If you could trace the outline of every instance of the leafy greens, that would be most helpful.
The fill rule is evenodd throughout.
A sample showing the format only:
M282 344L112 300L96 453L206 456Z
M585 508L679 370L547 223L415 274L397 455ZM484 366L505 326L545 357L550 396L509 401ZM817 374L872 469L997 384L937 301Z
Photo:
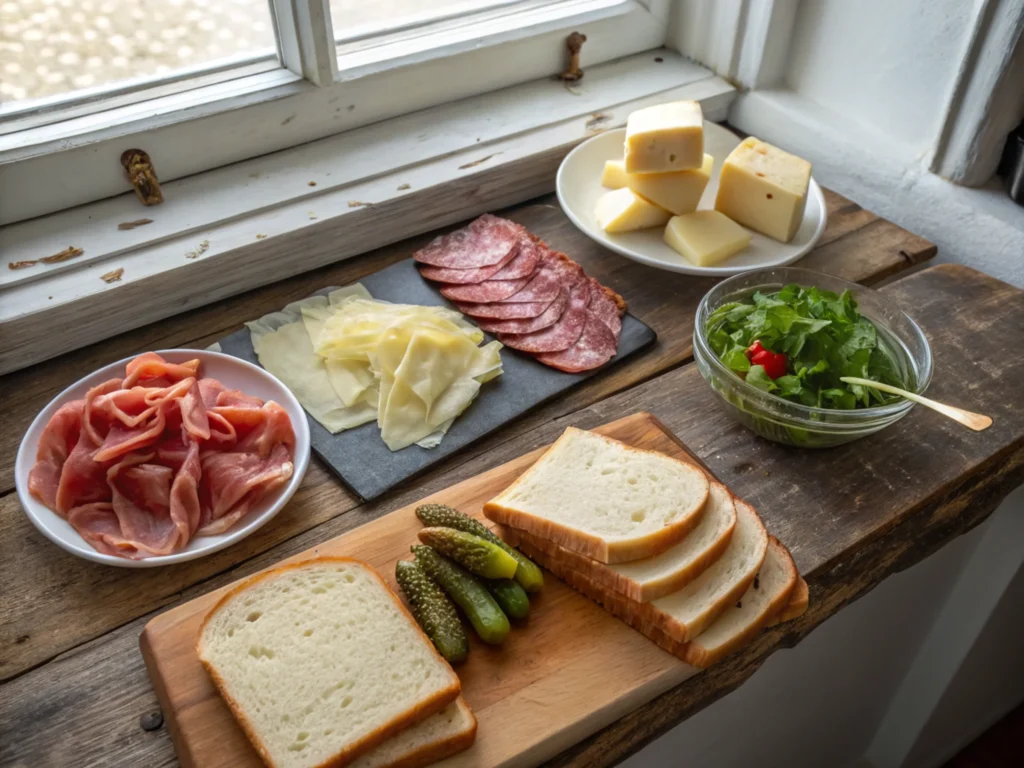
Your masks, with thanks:
M873 323L858 312L856 301L848 290L839 295L813 287L791 284L774 293L755 292L749 301L727 303L717 308L708 319L705 329L709 345L727 367L755 387L783 398L809 406L847 410L889 403L900 398L873 389L840 381L842 375L866 378L906 389L912 389L894 352ZM787 355L786 374L772 380L761 365L752 365L746 354L747 349L756 339L768 350Z

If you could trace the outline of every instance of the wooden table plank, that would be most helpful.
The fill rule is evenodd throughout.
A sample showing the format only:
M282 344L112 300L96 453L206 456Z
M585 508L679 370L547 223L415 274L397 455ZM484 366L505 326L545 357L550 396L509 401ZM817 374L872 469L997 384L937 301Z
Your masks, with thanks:
M749 649L674 690L561 757L563 765L608 765L745 680L774 648L792 644L849 601L869 590L888 574L911 565L985 518L1005 495L1024 480L1024 413L1015 405L1024 362L1003 352L1003 340L1024 330L1024 293L968 269L948 265L921 272L883 288L920 321L936 353L936 372L930 394L993 415L995 426L983 433L972 433L929 411L917 407L901 424L858 442L827 451L798 450L763 441L728 419L693 365L683 367L554 421L546 422L459 467L456 475L469 476L550 441L569 424L589 428L638 410L651 410L730 486L757 504L771 530L791 548L812 587L811 610L798 622L766 635ZM138 653L132 646L146 620L144 616L6 684L0 702L0 732L26 735L0 750L0 762L30 765L63 764L62 758L75 758L84 763L169 764L167 739L139 731L137 717L156 705ZM181 594L183 601L352 528L374 509L347 512ZM433 492L452 479L443 473L404 494L402 504Z
M298 495L272 524L231 548L195 562L151 571L127 571L86 562L53 547L25 519L16 495L9 492L16 446L31 419L60 389L102 364L147 349L171 346L205 346L250 319L306 295L323 285L347 283L405 256L426 238L422 237L189 313L0 379L0 387L11 395L0 431L0 487L6 480L8 493L0 499L0 583L5 584L4 621L0 628L0 681L173 601L182 591L358 505L358 499L334 481L315 457ZM419 487L447 474L445 485L465 477L459 466L522 433L681 365L691 358L692 319L698 302L714 281L655 271L606 251L576 231L550 197L513 209L511 215L557 247L573 255L592 274L623 292L633 311L659 333L659 342L646 352L609 371L448 459L434 472L410 483L366 510L368 515L380 515L395 508ZM932 244L870 214L839 195L825 191L829 217L824 257L816 251L807 258L819 269L869 284L933 255Z

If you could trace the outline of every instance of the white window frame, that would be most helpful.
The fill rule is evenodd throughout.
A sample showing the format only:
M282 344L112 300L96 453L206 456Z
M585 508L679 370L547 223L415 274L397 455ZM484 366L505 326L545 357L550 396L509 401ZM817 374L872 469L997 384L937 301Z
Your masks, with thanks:
M282 68L211 83L200 88L181 90L181 82L168 84L156 98L135 101L128 92L120 96L127 103L97 112L95 99L75 106L66 120L35 125L16 133L0 134L0 226L123 193L128 187L118 159L125 149L137 147L149 152L161 181L169 181L291 147L402 114L557 73L565 61L561 41L572 30L583 27L590 38L583 51L583 64L593 65L660 46L666 37L670 0L562 0L558 4L527 3L510 25L508 11L455 19L372 47L346 52L336 57L328 0L273 0L280 34ZM39 179L59 179L57 184L40 184Z
M447 57L418 41L406 45L404 68L363 58L360 70L345 69L325 87L316 86L287 69L258 76L279 79L254 102L250 93L233 93L235 112L225 111L223 102L196 118L195 93L167 96L168 100L192 98L190 121L168 103L168 115L141 114L128 125L149 130L128 135L124 126L94 125L93 142L29 158L39 176L21 178L36 185L41 177L61 180L48 191L67 209L0 227L0 251L5 261L32 260L76 245L86 251L76 259L18 270L0 269L0 374L168 316L551 191L558 162L573 146L596 132L623 125L630 110L669 100L698 99L710 120L724 120L736 89L720 77L664 48L670 3L660 0L571 0L573 17L534 18L534 27L512 29L499 18L490 19L492 45L481 48L471 29L447 38ZM127 189L119 161L127 136L141 136L160 176L166 202L144 209ZM79 188L68 162L82 154L104 155L101 181L120 194L68 208ZM190 174L187 163L213 139L240 149L240 162ZM588 35L581 60L587 76L571 84L551 77L566 65L565 37L574 30ZM244 130L256 114L283 148L268 155L265 131L249 147ZM17 201L11 166L0 166L0 199ZM122 232L118 223L151 217L152 224ZM220 123L230 135L219 136L209 128ZM373 47L345 51L366 57ZM232 83L209 86L222 91Z

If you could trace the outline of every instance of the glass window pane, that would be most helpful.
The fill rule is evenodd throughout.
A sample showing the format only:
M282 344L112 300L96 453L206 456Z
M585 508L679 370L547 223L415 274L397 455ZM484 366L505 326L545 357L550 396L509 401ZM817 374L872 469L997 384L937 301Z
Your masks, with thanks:
M0 0L0 103L73 94L80 90L117 84L140 78L158 79L190 69L218 66L274 54L276 47L268 0Z
M385 33L389 30L487 10L516 4L522 0L376 0L372 3L365 0L330 0L331 15L336 37L341 40L376 32Z

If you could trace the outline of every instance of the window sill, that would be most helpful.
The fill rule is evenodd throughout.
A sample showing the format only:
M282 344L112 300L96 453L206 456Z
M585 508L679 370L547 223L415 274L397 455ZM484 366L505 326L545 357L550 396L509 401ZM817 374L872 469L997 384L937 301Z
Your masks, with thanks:
M723 120L735 91L726 81L668 51L658 50L588 69L586 79L570 86L546 79L427 110L164 185L165 204L143 209L131 195L124 195L0 229L0 249L6 262L40 258L73 245L85 249L84 255L68 262L0 272L0 373L6 373L138 326L553 190L556 167L571 148L593 133L624 124L627 113L639 107L674 99L700 99L708 119ZM120 223L150 217L154 223L128 231L117 230ZM119 279L109 284L101 278L123 268Z

